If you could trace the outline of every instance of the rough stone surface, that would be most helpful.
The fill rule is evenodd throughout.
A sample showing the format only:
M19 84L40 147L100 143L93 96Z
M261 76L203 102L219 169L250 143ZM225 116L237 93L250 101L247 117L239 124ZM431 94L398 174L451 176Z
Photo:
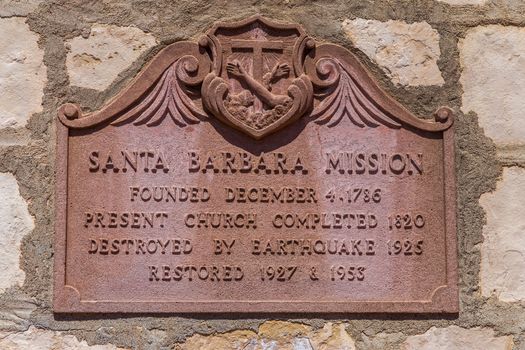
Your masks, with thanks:
M32 230L34 226L33 219L28 211L26 203L19 193L18 183L12 174L0 173L0 212L0 222L2 222L0 229L0 294L8 288L12 286L20 285L24 282L25 274L21 269L19 263L21 239Z
M29 13L36 9L37 7L44 0L0 0L0 17L21 16L25 16Z
M373 336L369 336L365 333L362 334L362 340L363 344L357 348L360 350L400 350L400 344L407 338L404 334L400 332L396 333L386 333L382 332L374 335Z
M404 343L402 349L405 350L463 350L467 349L472 350L512 350L513 346L512 337L506 336L495 336L493 330L479 328L465 329L454 325L446 328L440 328L432 327L425 334L409 337Z
M525 144L525 119L523 115L523 102L525 98L525 28L509 27L498 25L491 25L474 28L468 31L464 39L460 41L461 65L463 70L460 81L464 89L462 110L466 112L473 111L477 113L480 125L484 128L486 135L493 139L497 144L509 144L518 143Z
M153 35L145 33L139 29L134 27L120 27L112 25L96 24L92 26L90 34L87 38L80 36L71 39L68 43L70 50L67 56L67 62L66 62L71 85L98 90L103 90L107 88L120 73L127 68L144 52L156 44L156 40Z
M437 0L440 2L446 3L450 5L482 5L486 3L487 3L488 0Z
M43 90L46 80L46 69L43 62L43 50L39 48L37 42L39 38L37 34L33 33L25 22L25 18L0 18L0 128L11 127L23 127L32 114L42 111Z
M395 21L391 20L386 22L358 18L354 20L344 20L343 29L355 46L365 53L368 57L379 65L390 78L394 84L413 86L424 85L441 85L445 82L437 65L437 61L440 57L439 36L438 32L427 23L422 22L410 24L402 21Z
M525 195L525 169L516 167L504 168L502 179L498 183L496 191L484 194L479 201L487 213L487 222L483 231L484 239L481 251L481 289L484 296L496 295L500 300L510 302L525 301L525 242Z
M295 323L279 321L268 321L261 325L258 333L248 330L238 330L221 334L217 334L208 336L196 335L189 338L185 343L176 345L175 350L220 350L233 349L256 350L355 350L355 344L353 340L347 332L344 324L338 324L326 323L322 329L312 331L312 327L306 325Z
M25 128L0 130L0 173L15 173L23 196L28 199L30 213L35 217L35 228L24 240L20 262L26 274L25 282L21 288L11 288L0 296L0 326L8 333L24 332L31 324L77 338L90 344L110 344L135 350L167 350L194 340L199 334L206 339L237 331L255 330L268 319L268 315L221 315L214 317L189 315L164 317L152 314L128 316L116 315L98 318L66 316L59 318L51 310L52 291L54 198L53 177L56 170L54 148L54 126L57 106L67 102L77 102L88 111L98 109L123 86L118 83L132 78L142 67L141 57L116 78L117 83L102 91L71 87L66 64L66 43L77 36L89 37L89 28L95 23L112 24L121 27L136 27L155 36L161 46L180 40L194 40L217 20L229 21L260 13L279 21L301 23L308 33L325 42L335 42L351 49L349 37L340 29L343 18L363 18L383 22L393 20L408 23L427 22L440 33L440 52L439 67L446 84L441 86L416 86L394 85L375 60L363 60L383 88L409 110L421 116L428 116L441 105L448 105L459 112L456 119L458 219L458 256L460 260L459 278L461 305L460 316L431 316L394 315L387 317L364 315L351 315L352 320L345 324L347 333L353 337L359 350L400 350L406 336L423 334L433 326L444 330L454 323L464 329L481 327L484 332L512 336L515 350L525 350L525 315L523 302L502 302L494 298L488 298L480 292L480 264L484 221L487 215L479 203L480 196L495 189L503 165L507 166L519 164L525 169L524 150L517 142L507 147L504 164L497 156L495 145L489 138L483 120L482 110L499 111L490 104L501 104L500 99L491 99L486 104L472 108L477 114L464 115L460 110L465 85L459 82L462 71L458 41L477 30L485 30L487 23L505 25L497 28L520 32L525 22L525 2L520 0L488 0L485 5L453 6L433 0L419 0L408 6L406 1L378 0L286 1L233 1L199 0L190 1L76 0L44 0L27 16L27 25L39 38L40 48L45 51L45 62L48 74L43 112L30 119ZM330 322L341 322L340 317L326 315L282 316L283 321L299 322L296 317L304 317L301 321L316 329ZM499 89L487 92L487 98L505 88L521 95L516 85L521 78L519 68L514 72L517 79L502 81ZM28 141L6 145L7 130L15 132L28 131ZM503 70L509 62L496 62L489 68L496 73ZM21 294L28 295L31 301L21 303ZM482 43L480 55L491 48ZM522 211L514 213L513 222L521 216ZM520 42L508 52L519 51ZM24 101L29 104L36 103L35 97ZM0 42L13 38L3 35ZM0 0L3 5L14 1ZM504 148L498 143L498 154ZM450 349L443 345L437 350Z
M0 349L5 350L78 350L115 350L122 349L110 344L106 345L95 345L89 346L86 341L79 341L75 336L69 335L63 335L59 332L50 331L41 329L31 326L27 331L23 332L10 334L0 339Z
M37 307L33 299L23 296L18 296L10 298L0 299L0 339L2 332L24 331L27 330L30 325L29 318L31 314Z
M498 159L503 165L510 166L520 166L525 169L525 143L523 144L514 144L500 145L497 150Z

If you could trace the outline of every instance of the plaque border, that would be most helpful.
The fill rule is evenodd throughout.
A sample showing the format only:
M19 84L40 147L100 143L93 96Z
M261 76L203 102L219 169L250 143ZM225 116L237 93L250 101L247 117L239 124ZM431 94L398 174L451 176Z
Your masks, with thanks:
M68 147L69 129L61 123L57 121L56 184L56 202L54 270L54 290L53 309L55 313L98 313L102 311L108 313L170 313L174 314L227 313L337 313L459 313L459 297L457 267L456 205L455 197L456 193L454 138L454 125L442 132L444 176L444 194L446 258L446 284L435 289L430 300L406 302L393 301L369 302L353 301L343 302L325 301L239 301L174 301L166 300L144 301L81 301L79 291L72 286L67 285L66 274L67 231Z
M193 75L180 78L189 85L198 85L213 68L203 49L213 41L211 37L205 35L196 43L184 41L174 43L161 50L137 75L132 81L98 111L83 116L79 107L71 103L60 106L56 120L56 160L54 266L54 282L53 309L55 313L85 313L168 314L250 313L271 314L287 313L336 314L348 313L359 314L397 313L401 314L446 313L459 313L458 265L457 258L455 151L453 111L445 107L438 109L435 116L436 124L416 117L382 90L374 81L366 69L350 51L338 45L325 43L316 47L319 59L333 56L341 60L343 68L350 67L356 83L364 87L379 107L392 109L401 128L422 130L441 134L443 154L443 175L445 238L445 268L446 284L435 288L429 300L413 301L318 301L304 300L236 301L182 301L166 300L140 301L80 300L80 293L75 287L68 285L66 280L68 177L69 137L70 129L88 128L100 125L118 124L122 120L118 115L144 97L144 91L148 91L154 83L162 82L164 72L178 62L184 62ZM215 24L209 33L221 25L226 25L234 28L258 21L277 27L296 26L276 23L257 15L232 24ZM314 83L322 84L315 75L312 61L300 67L306 71ZM315 47L310 37L305 37L301 45ZM197 109L189 111L196 117L203 112Z

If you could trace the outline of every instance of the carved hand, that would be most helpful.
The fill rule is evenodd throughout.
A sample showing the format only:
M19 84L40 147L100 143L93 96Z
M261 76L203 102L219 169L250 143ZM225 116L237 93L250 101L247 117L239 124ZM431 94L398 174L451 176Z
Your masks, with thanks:
M238 61L235 61L228 63L226 68L227 72L238 78L245 77L245 73L246 74L244 70Z
M290 69L289 65L287 63L283 63L281 64L277 64L273 69L271 75L271 81L274 82L278 81L281 78L285 77L289 75Z
M246 73L238 61L234 61L226 65L227 72L233 75L238 78L242 78L252 92L256 94L263 102L272 108L279 105L285 104L289 99L289 97L285 95L276 95L271 93L266 87ZM286 67L282 67L281 71L286 71L287 65L285 64ZM279 67L277 67L273 70L275 71L279 70Z

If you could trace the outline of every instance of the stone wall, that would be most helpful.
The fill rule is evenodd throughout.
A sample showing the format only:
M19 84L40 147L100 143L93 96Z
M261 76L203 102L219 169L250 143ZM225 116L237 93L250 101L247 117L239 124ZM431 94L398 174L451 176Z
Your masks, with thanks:
M525 349L525 114L525 2L520 0L301 0L240 1L210 0L0 0L0 239L0 349L204 349L383 350L471 349L486 350ZM457 110L456 132L459 263L461 311L458 316L396 315L265 316L261 315L197 317L133 316L53 316L51 304L52 299L55 115L58 106L66 102L76 102L90 110L97 109L120 90L158 50L177 40L195 39L215 21L235 20L257 13L279 20L301 23L318 41L331 41L347 47L363 61L384 89L414 113L427 116L443 104Z

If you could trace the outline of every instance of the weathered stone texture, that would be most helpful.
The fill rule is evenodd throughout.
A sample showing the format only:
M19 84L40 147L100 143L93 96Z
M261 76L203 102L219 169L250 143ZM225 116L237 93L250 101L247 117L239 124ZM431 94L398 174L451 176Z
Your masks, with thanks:
M449 4L450 5L482 5L486 3L487 3L488 0L436 0L438 1Z
M0 300L0 338L3 338L3 333L7 334L8 332L23 331L27 330L30 325L29 318L31 314L37 307L33 299L22 296L17 296L13 298L6 298L6 300Z
M20 247L22 238L32 230L34 226L33 219L29 213L27 208L27 204L20 195L17 182L13 175L4 173L0 173L0 223L1 221L0 230L0 293L4 292L7 288L20 285L24 282L25 274L21 269L19 264L20 254Z
M43 90L46 80L46 68L43 62L43 50L38 47L38 35L30 31L29 27L25 22L25 18L0 18L0 128L11 127L23 127L32 114L42 111Z
M485 133L499 145L512 144L525 144L525 119L523 115L523 109L525 97L525 28L509 27L498 25L490 25L470 29L464 39L459 42L462 69L461 82L464 90L462 108L464 112L475 111L479 117L479 123L484 129Z
M0 166L0 220L0 349L58 350L62 349L105 350L122 346L131 349L226 350L348 350L525 350L524 314L525 296L525 184L525 6L523 0L423 0L405 7L402 1L379 0L367 3L361 0L224 2L210 1L52 0L0 0ZM389 318L347 315L353 321L328 320L326 315L305 315L315 327L291 321L265 321L266 315L223 315L209 320L206 316L162 317L155 315L139 315L131 317L56 318L51 310L53 238L53 192L49 175L54 172L54 119L57 105L76 101L91 111L103 104L106 97L115 93L109 86L120 78L130 79L139 68L140 58L156 44L188 39L210 27L214 21L243 18L258 12L276 20L299 22L320 41L346 43L352 42L384 76L376 75L382 85L408 109L424 116L444 104L477 114L477 119L459 112L456 119L457 165L460 179L458 189L458 231L460 267L461 309L459 316L435 317L396 315ZM22 238L33 230L33 219L10 171L16 175L31 199L36 228L20 251ZM485 134L496 143L499 158L493 155ZM498 161L507 166L497 183ZM497 189L480 197L480 208L477 201L480 193L497 185ZM42 107L44 86L46 90L45 111ZM487 220L483 227L483 208ZM383 84L389 78L393 84Z
M24 16L36 9L39 4L43 2L43 0L0 0L0 17L19 16Z
M71 335L63 335L59 332L50 331L41 329L31 326L27 331L23 332L9 334L4 337L0 337L0 349L5 350L89 350L115 350L122 349L110 344L106 345L88 345L86 341L80 341L75 337Z
M81 36L73 38L66 43L69 49L66 62L71 85L98 90L105 90L122 71L129 67L142 53L156 44L155 36L145 33L136 27L120 27L112 25L94 24L87 39Z
M391 20L387 22L357 18L353 20L344 20L343 29L355 46L365 53L370 59L377 63L396 85L414 86L425 85L441 85L445 83L437 64L437 60L440 58L439 33L426 22L410 23Z
M348 333L346 332L344 324L338 324L326 323L322 329L314 330L309 326L301 324L281 321L268 321L260 326L258 333L247 330L241 330L220 334L216 334L208 336L199 335L195 335L189 338L185 343L176 345L175 350L221 350L232 349L257 350L355 350L355 343Z
M508 302L525 301L525 215L525 169L516 167L503 169L503 175L494 192L482 195L480 202L486 212L487 223L484 227L483 233L484 239L481 249L481 291L484 296L496 295L500 300Z
M477 328L467 329L452 325L446 328L439 328L433 327L423 334L409 337L403 345L402 350L469 350L512 350L513 346L513 341L511 336L495 336L494 331L490 329Z
M400 344L405 340L406 336L402 333L383 333L385 332L369 336L363 332L362 336L362 340L363 344L357 349L361 350L400 350Z

